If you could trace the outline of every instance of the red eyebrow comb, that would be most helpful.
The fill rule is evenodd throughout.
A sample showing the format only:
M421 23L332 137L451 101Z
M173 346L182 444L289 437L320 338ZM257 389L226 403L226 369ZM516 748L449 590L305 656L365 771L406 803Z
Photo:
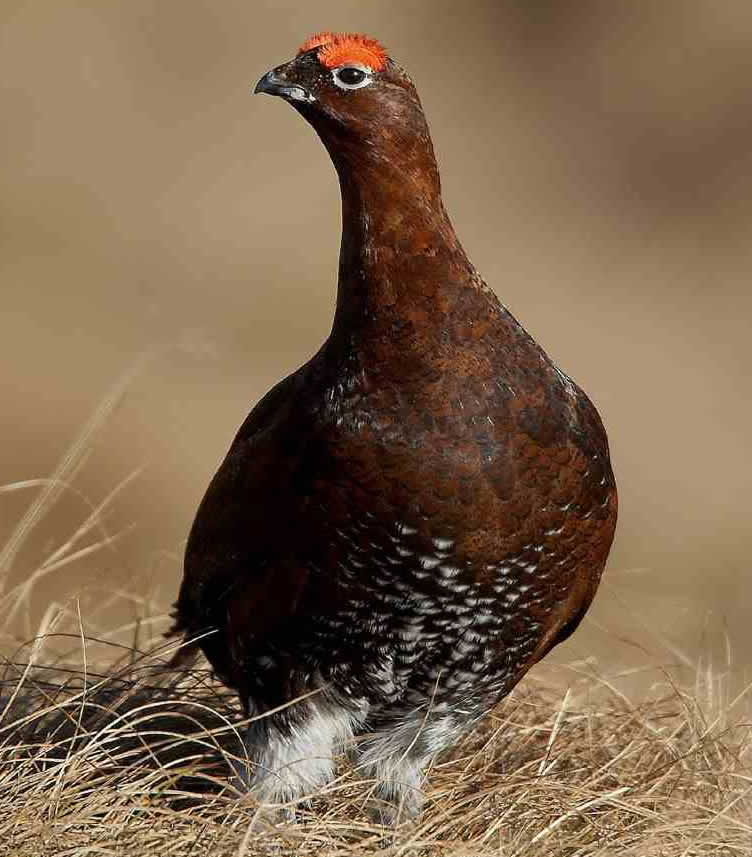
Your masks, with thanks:
M353 33L335 33L328 31L322 31L308 38L298 50L298 55L318 47L317 57L320 63L328 68L334 68L351 63L363 64L375 71L380 71L385 68L387 60L386 50L380 42L363 34Z

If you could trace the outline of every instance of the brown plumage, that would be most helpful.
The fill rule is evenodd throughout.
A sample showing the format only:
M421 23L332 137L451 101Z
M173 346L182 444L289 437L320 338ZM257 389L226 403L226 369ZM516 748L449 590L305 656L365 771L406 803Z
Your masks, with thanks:
M261 801L294 800L332 777L332 757L343 742L359 735L355 750L364 776L376 778L388 818L413 814L420 808L422 772L430 758L478 721L537 661L575 629L594 596L615 531L616 493L604 428L589 398L558 368L487 287L464 253L444 209L431 139L417 93L406 73L373 40L325 33L312 38L296 58L263 76L256 89L287 99L316 130L333 159L341 184L343 227L336 312L331 335L310 361L271 390L247 417L201 503L188 541L175 630L190 638L204 634L199 644L221 679L236 690L249 715L263 714L307 693L308 697L251 724L248 735L249 769L240 773Z

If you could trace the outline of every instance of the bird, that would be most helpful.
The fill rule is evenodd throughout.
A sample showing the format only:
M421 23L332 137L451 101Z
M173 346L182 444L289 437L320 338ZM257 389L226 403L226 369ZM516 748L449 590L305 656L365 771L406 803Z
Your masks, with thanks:
M242 784L261 805L303 802L333 778L337 756L348 748L359 776L373 782L372 795L383 823L396 825L416 816L424 805L426 771L434 757L478 724L552 648L572 634L593 600L616 531L617 495L604 425L589 398L521 326L469 261L442 203L440 176L427 121L413 81L379 41L363 34L325 31L308 38L292 59L265 73L253 90L286 100L314 129L333 161L342 194L342 228L336 303L330 335L311 359L267 392L243 422L199 506L190 532L171 634L183 636L180 659L204 653L217 677L236 693L248 719Z

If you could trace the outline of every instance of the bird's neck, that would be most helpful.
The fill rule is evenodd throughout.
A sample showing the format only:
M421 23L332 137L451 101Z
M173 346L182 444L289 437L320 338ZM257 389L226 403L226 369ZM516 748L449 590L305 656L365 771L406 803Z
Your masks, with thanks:
M425 348L431 333L444 327L460 292L471 286L477 277L458 240L442 203L438 171L432 157L428 163L413 164L404 159L398 163L388 162L360 163L357 169L337 164L342 194L342 239L340 255L337 305L332 335L332 343L379 343L382 347Z

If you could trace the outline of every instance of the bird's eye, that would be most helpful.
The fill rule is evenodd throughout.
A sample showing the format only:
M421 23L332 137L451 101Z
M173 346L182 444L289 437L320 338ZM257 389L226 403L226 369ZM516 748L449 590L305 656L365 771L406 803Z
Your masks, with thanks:
M351 64L334 69L332 73L334 82L339 88L346 89L358 89L370 84L372 80L372 72L369 67Z

